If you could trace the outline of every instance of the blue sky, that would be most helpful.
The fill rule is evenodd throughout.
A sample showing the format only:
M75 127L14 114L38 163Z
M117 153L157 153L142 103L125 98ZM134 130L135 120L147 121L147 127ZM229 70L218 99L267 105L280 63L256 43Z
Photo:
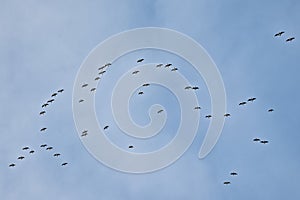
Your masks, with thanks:
M300 150L299 139L299 99L298 69L300 47L298 42L300 13L300 4L297 0L279 1L246 1L230 0L225 2L220 0L204 1L193 0L184 2L177 0L139 1L50 1L9 1L1 0L0 12L0 87L1 91L0 122L2 128L0 144L0 195L0 199L116 199L213 199L296 199L300 197L298 186L300 162L298 154ZM77 71L84 59L95 46L110 36L129 29L154 26L174 29L192 37L206 49L220 70L226 88L228 112L232 115L226 122L220 139L211 153L203 160L198 159L198 152L209 121L203 117L210 112L209 96L202 79L185 68L187 64L171 55L163 55L149 51L134 52L121 58L116 62L128 64L136 58L143 57L152 61L169 59L179 64L187 78L202 88L198 94L202 107L199 133L190 148L176 163L158 172L140 175L135 175L118 172L106 167L93 158L85 149L76 132L72 112L72 90ZM162 94L163 98L150 99L162 103L171 101L170 110L174 110L174 116L166 129L175 129L178 122L178 113L176 101L167 91L154 90L151 94ZM139 112L133 111L133 118L142 124L148 121L144 111L150 106L149 102L133 97L132 103L139 102ZM66 89L47 110L46 116L40 117L41 104L54 92L61 88ZM239 107L238 103L253 96L258 100L243 107ZM252 143L253 137L259 137L271 141L266 145ZM38 145L46 143L55 147L52 152L43 151ZM37 151L33 156L22 150L25 145ZM113 123L109 116L102 116L98 111L99 119L103 117L104 123ZM273 38L274 34L282 29L286 32L281 38ZM292 35L297 39L287 44L284 39ZM230 177L229 173L234 170L240 174L236 177ZM59 152L63 155L57 159L51 156L55 152ZM49 128L43 135L38 130L45 126ZM122 141L112 135L111 139L122 145ZM64 169L59 165L65 161L70 163ZM8 168L8 164L13 162L18 165L14 168ZM16 161L21 154L27 157L22 161ZM228 186L222 185L227 179L233 183ZM162 145L168 138L161 139L158 145ZM268 108L274 108L276 112L268 113ZM110 88L102 88L102 92L109 92ZM139 143L149 148L153 146Z

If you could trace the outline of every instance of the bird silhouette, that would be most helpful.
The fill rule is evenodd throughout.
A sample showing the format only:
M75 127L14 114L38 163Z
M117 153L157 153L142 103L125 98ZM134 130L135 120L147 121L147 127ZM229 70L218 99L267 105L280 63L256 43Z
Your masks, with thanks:
M106 71L102 71L97 74L102 75L106 72Z
M253 98L249 98L248 101L250 102L252 102L257 99L254 97Z
M79 103L81 103L85 100L81 99L80 98Z
M46 111L42 111L38 114L43 115L47 112Z
M194 90L198 90L200 88L196 86L195 86L191 88Z
M139 94L137 95L141 95L145 93L141 91L137 93Z
M47 147L46 150L52 150L54 148L50 146L51 147Z
M26 157L23 156L20 156L16 159L21 160L22 160Z
M193 108L195 109L201 109L201 107L200 106L196 106L196 107Z
M13 163L12 163L8 166L10 167L14 167L17 166Z
M232 116L228 113L224 114L225 118L226 117Z
M109 126L107 124L103 129L105 130L109 128Z
M40 147L46 147L47 145L48 144L44 144L40 145Z
M225 185L228 185L232 183L230 181L226 181L222 183Z
M60 153L56 153L52 155L55 157L57 157L61 155Z
M142 59L137 60L137 63L140 63L144 61L143 57Z
M142 86L146 87L150 85L149 83L146 83L142 85Z
M206 115L205 118L211 118L213 116L209 115Z
M245 105L247 103L245 102L240 102L239 105Z
M82 85L82 88L87 87L89 85L86 83Z
M65 89L61 89L56 92L61 93L64 91L64 90Z
M290 42L294 40L295 38L296 37L291 37L287 39L286 38L286 42Z
M64 166L68 164L69 163L65 162L60 165L63 166Z
M258 138L254 138L253 141L255 142L259 142L261 140Z
M156 67L162 67L164 65L162 64L157 64Z
M28 150L30 148L27 146L25 147L23 147L22 150Z
M230 175L235 176L239 175L235 172L231 172Z
M271 109L268 110L268 112L273 112L275 110L271 108Z
M100 80L100 77L97 77L94 79L95 81Z
M163 112L163 110L160 110L156 113L160 114L159 113Z
M179 69L175 67L176 68L171 69L171 71L177 71Z
M139 70L135 70L137 71L133 71L132 74L136 74L140 72Z
M53 97L57 96L57 93L54 93L50 96Z
M261 142L260 140L260 143L265 144L270 143L266 140L262 140Z
M169 63L165 65L165 67L169 67L173 64Z
M30 153L31 154L32 154L36 151L32 150L28 152Z
M47 101L47 103L51 103L55 100L53 99L51 99Z
M96 90L96 88L92 88L90 91L92 92Z
M45 128L41 128L40 130L41 132L47 130L47 128L43 127Z
M135 148L133 147L135 146L131 145L127 147L130 149Z
M193 87L189 86L186 86L185 89L191 89Z
M280 36L286 32L283 31L281 31L277 33L273 36L276 37Z
M44 103L42 106L42 108L46 107L50 104L47 103Z

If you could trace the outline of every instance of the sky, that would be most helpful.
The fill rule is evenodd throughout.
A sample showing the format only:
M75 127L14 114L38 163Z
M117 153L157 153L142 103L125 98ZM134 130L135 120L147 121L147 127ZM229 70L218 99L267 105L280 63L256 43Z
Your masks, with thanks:
M118 1L114 0L86 1L32 1L1 0L0 15L0 115L1 134L0 149L0 198L5 200L16 199L165 199L208 199L212 200L227 199L300 199L299 183L300 153L299 117L300 105L297 103L300 99L298 80L300 56L296 55L300 52L299 37L300 3L295 0L278 1L198 0L183 1L175 0L130 0ZM180 110L177 99L167 90L156 86L150 87L144 97L133 96L129 105L133 120L144 126L149 121L147 110L154 103L162 103L168 112L168 121L161 134L150 142L131 140L121 134L109 112L109 95L118 76L135 65L137 59L143 57L145 63L170 61L177 64L179 71L194 85L199 85L200 89L197 94L201 107L200 127L194 142L179 160L164 169L152 173L142 174L132 174L120 172L107 167L98 161L85 149L76 130L72 110L72 91L76 75L83 61L92 49L110 36L130 29L143 27L159 27L172 29L188 35L204 47L216 64L223 78L227 97L227 110L232 116L227 118L220 138L214 149L205 159L198 160L198 152L209 124L205 116L211 112L209 93L201 76L195 74L191 66L184 60L170 53L151 50L143 50L127 54L116 60L115 64L123 67L107 75L104 84L97 89L96 98L96 112L101 125L110 124L108 137L119 146L126 148L127 142L136 144L133 151L140 152L151 151L166 144L173 137L172 133L178 128ZM51 94L62 88L66 91L57 96L52 104L46 108L46 116L39 116L42 104L50 98ZM251 140L256 137L268 140L270 144L255 143ZM237 105L251 97L257 97L256 101L242 106ZM45 143L55 148L51 152L39 147ZM27 145L36 152L31 155L21 149ZM278 31L286 31L281 37L273 37ZM289 37L296 37L291 43L284 42ZM62 153L59 158L52 157L55 152ZM239 176L229 176L231 171L236 171ZM21 155L25 156L24 161L16 160ZM43 133L39 132L42 127L49 128ZM231 185L224 185L223 181L230 181ZM62 162L68 162L67 166L61 167ZM7 167L11 163L16 163L15 167ZM275 110L271 113L266 111L271 108Z

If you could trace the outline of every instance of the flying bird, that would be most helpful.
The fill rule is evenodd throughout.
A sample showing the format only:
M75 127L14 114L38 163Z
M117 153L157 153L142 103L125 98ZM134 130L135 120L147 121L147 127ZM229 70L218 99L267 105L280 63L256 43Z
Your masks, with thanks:
M106 71L102 71L97 74L102 75L106 72Z
M105 130L109 128L109 126L107 124L103 129Z
M185 89L191 89L193 87L189 86L186 86Z
M249 98L248 101L250 102L252 102L257 99L254 97L253 98Z
M20 156L16 159L21 160L22 160L26 157L23 156Z
M135 70L137 71L133 71L132 74L136 74L140 72L139 70Z
M146 87L150 85L149 83L146 83L142 85L142 86Z
M47 103L51 103L55 100L53 99L51 99L47 101Z
M194 90L198 90L200 88L196 86L195 86L191 88Z
M45 128L41 128L40 131L44 131L48 128L43 127Z
M158 114L164 111L162 109L157 112Z
M156 67L162 67L164 65L162 64L157 64Z
M268 112L273 112L275 110L271 108L271 109L268 110Z
M52 156L57 157L61 155L62 154L58 153L56 153Z
M235 176L239 175L235 172L231 172L230 175Z
M82 133L87 133L88 131L89 130L86 130L82 131Z
M270 143L266 140L262 140L261 142L260 140L260 143L265 144Z
M47 147L46 150L52 150L54 148L50 146L51 147Z
M137 95L140 95L145 94L141 91L137 93L139 94Z
M169 67L173 64L169 63L165 65L165 67Z
M171 69L171 71L177 71L179 69L175 67L176 68Z
M46 111L42 111L38 114L43 115L47 112Z
M40 147L46 147L47 145L48 144L44 144L40 145Z
M201 107L200 106L196 106L196 107L193 108L195 109L201 109Z
M68 164L69 163L65 162L60 165L63 166L64 166Z
M36 151L32 150L28 152L30 153L31 154L32 154Z
M228 185L232 183L230 181L226 181L222 183L225 185Z
M57 93L54 93L50 96L53 97L57 96Z
M225 118L226 117L232 116L228 113L224 114Z
M23 147L22 150L28 150L30 148L27 146L25 147Z
M140 63L144 61L143 57L142 59L137 60L137 63Z
M107 63L103 66L108 67L112 64L111 63Z
M105 65L103 66L98 68L98 70L102 70L106 67L108 66Z
M94 79L95 81L100 80L100 77L97 77Z
M42 108L43 108L49 105L48 103L44 103L42 106Z
M277 33L273 36L276 37L280 36L286 32L283 31L281 31Z
M13 163L12 163L8 166L10 167L14 167L17 166Z
M247 103L245 102L240 102L239 105L245 105Z
M134 145L131 145L127 147L130 149L135 148L132 146Z
M65 89L61 89L56 92L61 93L64 91L64 90Z
M86 83L82 85L82 88L87 87L89 85Z
M96 88L92 88L90 91L92 92L96 90Z
M81 137L87 136L89 134L87 133L83 133L82 132Z
M81 103L85 100L81 99L80 98L79 103Z
M255 142L259 142L261 140L258 138L254 138L253 141Z
M206 115L205 118L211 118L213 116L209 115Z
M291 37L287 39L286 38L286 42L289 42L294 40L295 38L296 37Z

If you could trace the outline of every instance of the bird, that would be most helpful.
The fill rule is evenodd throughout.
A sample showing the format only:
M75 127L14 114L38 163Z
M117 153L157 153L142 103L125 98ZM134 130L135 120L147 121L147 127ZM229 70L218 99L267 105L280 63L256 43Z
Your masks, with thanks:
M275 37L280 36L286 32L283 31L281 31L277 33L273 36Z
M44 144L40 145L40 147L46 147L47 145L48 144Z
M205 118L211 118L213 116L209 115L206 115Z
M261 142L260 140L260 143L265 144L270 143L266 140L262 140Z
M96 90L96 88L92 88L90 91L92 92Z
M286 42L289 42L294 40L295 38L296 37L291 37L287 39L286 38Z
M240 102L239 105L245 105L247 103L245 102Z
M32 150L28 152L30 153L31 154L32 154L36 151Z
M51 103L55 100L53 99L51 99L47 101L47 103Z
M137 63L140 63L144 61L143 57L142 59L137 60Z
M95 81L100 80L100 77L97 77L94 79Z
M22 150L28 150L30 148L27 146L25 147L23 147Z
M150 85L149 83L146 83L142 85L142 86L146 87Z
M41 128L40 131L44 131L48 128L43 127L45 128Z
M275 110L271 108L271 109L268 110L268 112L273 112Z
M133 71L132 74L136 74L140 72L139 70L135 70L137 71Z
M133 148L133 145L129 145L128 148L131 149Z
M50 96L53 97L57 96L57 93L54 93Z
M88 131L89 130L86 130L82 131L82 133L87 133Z
M81 137L87 136L89 134L87 133L83 133L82 132Z
M47 112L46 111L42 111L38 114L43 115Z
M55 157L57 157L61 155L60 153L56 153L52 155Z
M64 166L68 164L69 163L65 162L60 165L63 166Z
M235 172L231 172L230 175L235 176L239 175Z
M249 98L248 101L250 102L252 102L257 99L254 97L253 98Z
M141 91L137 93L139 94L137 95L140 95L145 94Z
M165 65L165 67L169 67L173 64L169 63Z
M105 68L106 67L108 66L105 65L100 67L99 66L98 70L101 70Z
M52 150L54 148L50 146L51 147L47 147L46 150Z
M160 67L164 65L162 64L157 64L156 67Z
M194 90L198 90L200 88L196 86L195 86L191 88Z
M21 160L22 160L26 157L23 156L20 156L16 159Z
M109 128L109 126L107 124L103 129L105 130Z
M82 85L82 88L87 87L89 85L86 83Z
M43 108L49 105L48 103L44 103L42 106L42 108Z
M10 167L14 167L17 166L13 163L12 163L8 166Z
M189 86L186 86L185 89L191 89L193 87Z
M111 65L111 63L107 63L103 66L107 67Z
M102 75L106 72L106 71L102 71L97 74Z
M79 103L81 103L85 100L81 99L80 98Z
M200 106L196 106L196 107L193 108L195 109L201 109L201 107Z
M171 71L177 71L179 69L175 67L176 68L171 69Z
M61 89L56 92L61 93L64 91L64 90L65 89Z
M158 114L164 111L162 109L157 112Z
M253 141L255 142L259 142L261 140L258 138L254 138Z
M224 114L225 118L226 117L232 116L228 113Z
M225 185L231 184L231 182L230 181L226 181L222 183Z

